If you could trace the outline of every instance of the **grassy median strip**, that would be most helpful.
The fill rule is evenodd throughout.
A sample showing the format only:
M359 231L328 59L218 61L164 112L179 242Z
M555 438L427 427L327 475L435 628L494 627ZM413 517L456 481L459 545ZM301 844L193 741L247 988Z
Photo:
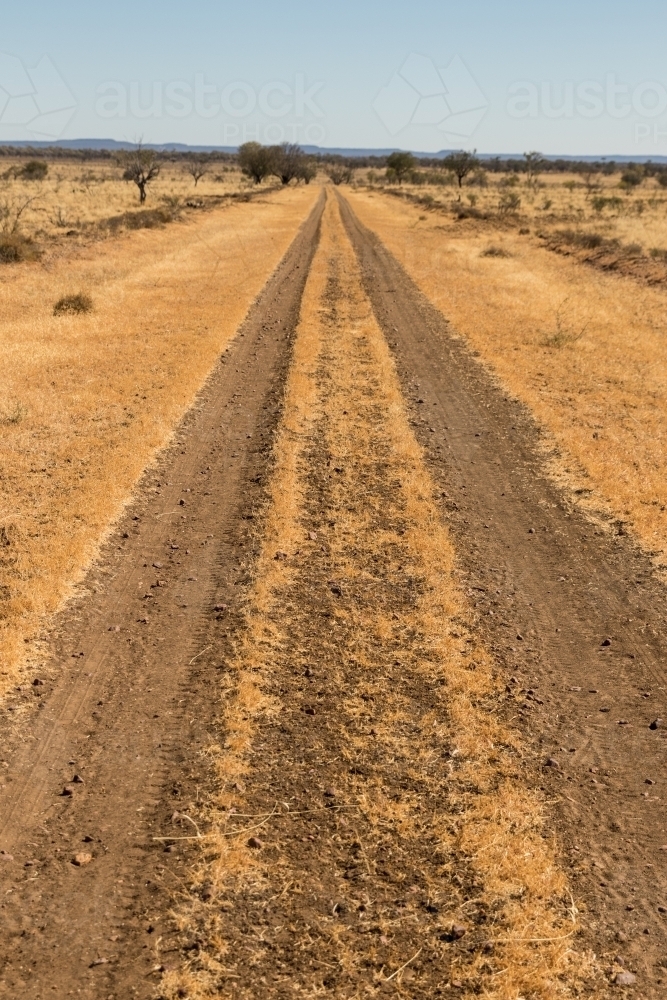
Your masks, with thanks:
M575 953L576 910L544 829L541 801L525 785L520 741L499 717L500 686L492 661L468 627L469 614L456 583L456 556L433 499L433 485L410 427L390 354L361 287L358 267L332 198L325 211L322 238L306 288L264 528L264 542L235 655L224 674L222 744L212 752L219 779L218 797L197 816L207 849L191 892L183 894L176 909L187 959L181 969L164 974L160 997L374 996L389 985L403 996L480 995L506 1000L576 996L583 982L597 976L593 960Z

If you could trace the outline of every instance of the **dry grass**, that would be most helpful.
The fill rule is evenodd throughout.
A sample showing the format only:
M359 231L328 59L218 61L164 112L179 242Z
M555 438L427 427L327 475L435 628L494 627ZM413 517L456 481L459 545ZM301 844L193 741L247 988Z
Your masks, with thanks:
M541 802L522 782L520 740L498 718L499 691L492 661L467 629L468 611L457 586L455 554L432 498L434 487L410 428L392 358L361 288L359 269L332 198L326 208L321 242L305 292L260 559L243 634L224 699L224 746L214 754L221 790L209 817L214 829L198 881L212 886L210 906L193 897L178 910L182 929L200 943L185 970L165 976L159 996L272 996L288 983L303 996L330 994L335 987L322 984L327 967L343 978L334 995L375 996L392 979L401 996L438 994L456 980L462 995L512 1000L575 995L588 966L572 949L575 911L543 826ZM289 826L272 835L278 816L290 817L279 803L261 819L262 835L272 842L270 855L248 848L248 819L236 836L232 808L243 814L255 811L242 793L282 796L285 770L297 781L308 754L297 733L274 747L269 733L281 719L293 726L286 695L295 663L304 659L325 673L338 697L333 720L320 722L313 749L321 755L321 781L334 780L356 815L338 823L326 849L355 833L364 877L362 898L378 898L388 865L408 898L397 917L379 916L379 940L313 910L310 892L330 893L329 871L316 871ZM266 895L273 911L291 890L295 900L288 914L275 917L295 934L288 980L274 963L281 956L267 927L251 959L242 959L226 934L218 899L247 900ZM441 942L460 923L471 938L475 912L488 943L455 950ZM408 871L417 866L423 896L438 902L438 916L428 920L410 898ZM329 576L328 586L343 595L329 622L320 615ZM338 893L350 895L352 884L341 881ZM261 729L262 753L253 753ZM258 970L248 978L246 960ZM339 856L331 868L346 867Z
M16 225L27 235L38 239L62 236L70 230L81 230L125 213L139 211L138 189L133 183L122 180L123 169L112 160L100 159L87 162L62 160L48 161L48 175L42 180L27 180L21 176L20 169L24 161L1 158L0 163L0 225L6 232ZM249 181L233 166L215 162L196 187L184 164L164 162L157 179L149 185L147 203L140 213L147 214L164 205L169 210L188 201L197 202L210 197L241 192L249 189Z
M561 456L552 460L553 473L587 498L590 511L601 510L617 524L620 520L661 566L667 563L667 450L667 343L665 332L667 293L659 288L648 288L632 279L608 275L548 252L532 239L507 229L501 246L510 255L500 260L481 255L490 239L488 223L446 221L435 215L418 223L418 208L381 195L358 192L350 195L354 209L402 263L415 282L497 374L505 386L531 409Z
M519 225L530 230L548 233L556 228L566 226L642 248L647 254L652 249L663 250L667 249L667 188L660 186L655 178L646 178L640 186L629 189L622 186L621 171L608 175L599 175L590 189L578 174L541 174L535 183L527 183L525 175L485 173L486 186L479 186L469 177L460 193L452 177L448 186L409 183L391 189L419 198L422 202L421 209L445 209L449 214L456 205L464 212L504 220L505 225ZM356 181L363 181L363 174L359 173Z
M0 442L3 457L0 490L0 569L2 580L0 608L0 693L16 680L18 670L35 640L50 614L59 607L97 551L107 529L121 511L141 473L166 441L288 246L319 192L294 188L249 204L240 204L158 231L136 233L64 255L49 264L19 264L0 273L3 302L0 330L3 364L0 374ZM55 302L74 285L85 298L94 289L95 311L53 316Z

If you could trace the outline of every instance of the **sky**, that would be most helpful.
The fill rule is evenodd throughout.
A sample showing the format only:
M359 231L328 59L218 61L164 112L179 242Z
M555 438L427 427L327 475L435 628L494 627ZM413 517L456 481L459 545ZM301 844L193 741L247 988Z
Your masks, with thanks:
M330 148L398 148L429 152L456 148L508 155L536 149L545 154L667 156L667 4L662 0L580 0L495 2L434 0L339 0L334 5L302 0L239 2L120 0L98 5L85 0L23 0L4 9L0 51L0 141L92 138L232 146L251 139L267 143L290 141Z

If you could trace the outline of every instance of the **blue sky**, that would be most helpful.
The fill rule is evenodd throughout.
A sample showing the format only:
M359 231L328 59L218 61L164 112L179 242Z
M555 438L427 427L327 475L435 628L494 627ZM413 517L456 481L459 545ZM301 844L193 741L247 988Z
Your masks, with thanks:
M538 149L545 153L667 155L667 61L665 51L667 5L651 0L619 3L615 0L492 3L482 0L455 3L420 0L399 4L376 0L345 0L325 5L297 0L282 2L229 3L115 0L105 4L25 0L4 10L0 63L0 139L107 137L117 139L233 145L250 137L269 142L286 139L332 147L396 147L430 151L446 148L476 148L482 152L510 153Z

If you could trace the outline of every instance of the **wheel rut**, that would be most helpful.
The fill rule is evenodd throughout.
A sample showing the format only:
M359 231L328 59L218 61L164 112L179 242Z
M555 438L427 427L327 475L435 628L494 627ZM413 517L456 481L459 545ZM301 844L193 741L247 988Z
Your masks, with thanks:
M2 937L0 948L0 996L29 998L75 995L92 999L153 996L156 967L170 948L169 905L186 876L189 841L167 850L156 837L173 831L173 813L183 816L210 779L205 756L218 710L216 687L220 657L232 629L253 554L253 510L262 499L304 285L319 236L323 197L318 203L176 433L173 444L151 468L85 582L82 594L61 614L46 641L49 654L34 684L17 691L0 714L0 850Z
M483 637L507 675L507 713L523 730L534 755L526 774L543 790L562 849L562 858L582 913L582 942L609 961L617 956L636 973L642 997L664 996L667 889L664 868L667 833L664 819L666 728L649 728L656 719L667 719L665 614L667 610L664 586L655 578L649 558L615 528L589 520L547 475L543 438L528 412L509 396L420 291L380 240L360 223L346 199L340 198L343 219L361 265L365 288L395 358L415 430L439 489L442 513L455 537L461 572Z

